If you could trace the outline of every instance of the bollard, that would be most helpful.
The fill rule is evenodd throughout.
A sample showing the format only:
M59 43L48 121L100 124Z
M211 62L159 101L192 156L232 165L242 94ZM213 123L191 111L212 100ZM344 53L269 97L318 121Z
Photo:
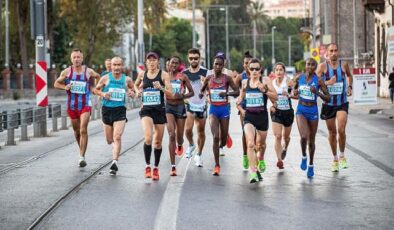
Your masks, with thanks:
M59 129L63 130L67 130L67 114L66 110L61 110L61 128Z
M33 122L33 108L31 107L32 108L27 108L20 111L20 118L21 132L21 136L20 140L23 141L27 141L29 140L28 133L28 125L32 124Z
M61 105L55 104L51 106L51 111L52 109L51 113L52 119L52 131L56 132L58 131L57 118L60 117L61 117Z
M6 145L10 146L11 145L16 145L16 143L14 139L14 128L8 128L7 131L7 140Z

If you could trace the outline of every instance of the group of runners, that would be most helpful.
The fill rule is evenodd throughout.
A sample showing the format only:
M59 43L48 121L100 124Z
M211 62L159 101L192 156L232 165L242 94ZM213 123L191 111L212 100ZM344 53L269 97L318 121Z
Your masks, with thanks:
M242 165L250 174L250 183L254 183L262 180L262 174L266 168L264 157L267 144L266 141L270 116L274 138L274 148L277 159L276 166L280 169L285 168L284 161L287 154L293 122L295 116L300 136L301 156L300 168L306 172L308 178L314 177L314 167L315 139L319 118L317 98L321 98L323 102L320 118L326 121L333 158L331 170L335 172L348 167L345 153L348 106L347 97L352 94L352 76L347 63L338 59L338 46L334 43L327 46L327 60L319 65L312 57L305 60L305 72L291 79L286 76L284 63L276 63L273 68L274 78L263 76L263 67L259 59L253 58L247 51L243 60L243 72L239 74L226 68L226 55L220 51L215 55L212 70L208 70L200 65L201 57L199 49L193 48L189 50L187 55L189 66L185 69L181 69L182 59L177 56L169 57L165 70L160 69L159 56L156 52L148 52L145 57L145 71L141 71L134 81L123 73L124 62L119 56L106 60L106 72L101 75L83 65L83 55L81 50L73 49L71 53L71 66L62 71L55 83L55 87L67 91L67 110L80 151L79 167L87 166L85 155L88 139L87 129L91 108L91 93L99 96L102 106L102 119L107 143L112 145L113 160L110 166L110 174L115 175L119 169L118 162L121 149L121 139L127 120L125 104L127 97L141 97L142 105L139 112L144 133L145 177L160 180L159 165L163 147L162 142L166 128L169 136L168 150L171 164L170 176L177 176L176 165L176 156L182 156L184 152L186 158L194 158L195 166L203 167L202 155L205 143L205 127L208 119L213 139L212 149L204 152L213 152L215 162L212 174L216 176L220 175L220 156L225 156L226 146L231 147L231 139L228 133L230 118L230 97L234 97L241 121L243 150ZM292 102L298 98L298 103L295 113ZM184 151L184 135L189 143ZM154 156L153 168L151 164L152 147ZM336 151L339 144L339 157ZM269 99L271 107L267 108ZM309 154L309 163L307 153L307 147Z

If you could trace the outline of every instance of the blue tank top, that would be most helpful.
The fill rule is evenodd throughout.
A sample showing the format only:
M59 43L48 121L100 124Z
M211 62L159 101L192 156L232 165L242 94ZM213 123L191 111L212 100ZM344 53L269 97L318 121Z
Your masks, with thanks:
M335 74L336 76L336 82L332 85L327 85L328 92L330 93L330 102L326 103L325 101L325 103L331 106L339 106L346 103L347 101L347 91L346 93L347 85L347 79L345 74L343 70L342 69L342 64L340 60L338 66L335 70L326 61L327 71L324 75L323 73L323 80L325 81L330 80Z
M246 75L246 71L243 71L241 75L242 78L240 84L239 83L239 88L243 87L242 86L242 84L243 80L247 80L248 78L247 73ZM241 107L245 109L246 103L245 98L241 103Z
M311 81L308 82L307 83L305 74L302 74L298 81L298 89L299 93L298 93L300 102L301 101L308 102L315 102L317 101L317 97L316 94L312 93L310 89L311 86L314 86L317 92L319 89L318 78L316 74L314 73Z
M110 98L108 99L103 98L102 101L102 105L106 107L120 107L125 105L126 93L127 88L126 81L126 75L122 74L121 78L118 80L113 76L112 72L107 75L109 76L108 81L109 81L108 85L104 86L103 90L101 90L105 93L109 92L110 94Z

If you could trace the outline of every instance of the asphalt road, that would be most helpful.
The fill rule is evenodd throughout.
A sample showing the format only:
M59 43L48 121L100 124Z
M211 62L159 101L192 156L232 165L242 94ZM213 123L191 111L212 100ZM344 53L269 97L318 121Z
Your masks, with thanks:
M6 147L0 150L0 163L6 162L0 170L0 229L24 229L29 227L42 213L73 188L78 187L37 225L38 229L244 229L394 229L394 180L393 121L378 115L370 115L351 109L349 114L347 153L349 168L336 173L330 171L332 157L327 139L327 132L324 122L320 121L316 142L315 177L309 180L299 166L301 156L298 131L294 123L291 142L283 171L277 170L273 147L273 136L270 129L267 141L266 158L268 165L263 182L249 185L248 174L242 168L241 131L238 117L232 112L230 132L235 144L221 160L222 172L219 177L212 176L213 158L211 151L212 141L209 129L205 130L208 136L204 153L204 168L195 167L193 159L177 158L178 177L169 177L170 166L167 147L168 135L164 139L164 149L160 167L160 181L154 182L143 177L144 161L141 139L143 135L137 111L131 111L124 135L122 148L124 152L119 161L119 174L111 177L105 164L111 160L111 147L105 143L99 120L92 122L89 129L90 134L87 155L88 166L83 169L77 167L77 149L70 130L60 132L48 138L38 139L12 147ZM90 176L86 182L79 184Z

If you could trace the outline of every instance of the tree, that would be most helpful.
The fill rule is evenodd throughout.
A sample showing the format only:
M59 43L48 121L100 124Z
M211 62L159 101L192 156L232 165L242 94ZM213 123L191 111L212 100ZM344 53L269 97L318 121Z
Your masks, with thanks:
M22 67L24 75L25 76L27 77L28 73L28 57L26 43L26 36L25 29L27 22L27 17L29 16L28 12L29 10L26 3L27 1L22 0L18 0L14 3L16 4L16 9L18 25L18 29L19 41L20 45L19 47L21 57Z
M264 7L263 3L257 2L251 2L251 3L247 9L251 19L253 27L253 31L256 30L256 33L261 35L259 38L262 43L263 40L263 36L262 36L265 31L267 31L269 19L268 18L264 13ZM254 44L253 46L256 50L257 52L257 43L256 45L254 40ZM263 51L262 49L260 55L262 56ZM257 54L256 52L255 57Z

